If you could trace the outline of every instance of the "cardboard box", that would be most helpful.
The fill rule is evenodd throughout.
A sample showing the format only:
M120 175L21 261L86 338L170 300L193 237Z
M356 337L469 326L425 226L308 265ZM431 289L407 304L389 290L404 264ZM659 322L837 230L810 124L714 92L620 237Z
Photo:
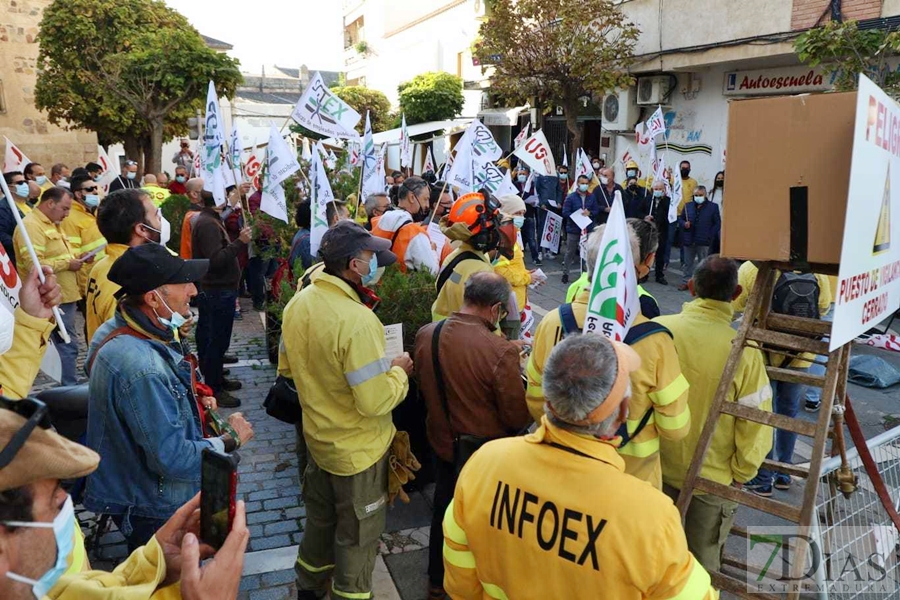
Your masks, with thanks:
M856 103L856 92L791 96L731 101L729 108L726 178L722 240L722 254L738 259L786 262L796 264L839 265L849 184Z

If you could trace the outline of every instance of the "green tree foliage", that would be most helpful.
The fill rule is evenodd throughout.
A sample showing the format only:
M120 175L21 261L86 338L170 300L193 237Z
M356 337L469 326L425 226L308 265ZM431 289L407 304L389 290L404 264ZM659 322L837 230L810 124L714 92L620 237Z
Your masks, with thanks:
M355 128L361 135L364 133L366 112L369 112L373 132L377 133L390 128L392 119L390 101L382 92L362 86L343 86L330 89L333 93L359 113L362 118Z
M412 80L402 83L398 86L399 102L401 113L405 113L408 125L426 122L453 119L461 113L464 101L461 78L444 72L427 72L415 76Z
M490 17L480 25L480 40L476 42L474 54L483 65L493 65L492 87L503 96L526 100L534 97L538 103L560 105L564 108L568 130L573 136L573 149L581 146L583 128L577 121L579 98L586 95L599 96L614 89L630 86L634 81L628 71L640 30L628 21L612 0L518 0L514 2L495 2Z
M811 66L822 66L822 70L826 77L834 77L834 88L839 91L857 90L859 73L864 73L889 94L895 98L900 97L900 74L889 67L886 62L889 56L895 56L900 46L900 32L877 29L859 30L855 21L839 22L831 21L821 27L811 29L798 37L794 46L800 60Z
M37 107L48 112L51 122L95 130L102 143L124 142L131 147L141 146L147 149L145 172L161 171L161 149L164 139L187 132L187 117L203 106L209 79L215 80L219 94L231 97L241 78L237 61L207 48L199 34L184 17L158 0L55 0L44 12L39 38L39 74L35 92Z

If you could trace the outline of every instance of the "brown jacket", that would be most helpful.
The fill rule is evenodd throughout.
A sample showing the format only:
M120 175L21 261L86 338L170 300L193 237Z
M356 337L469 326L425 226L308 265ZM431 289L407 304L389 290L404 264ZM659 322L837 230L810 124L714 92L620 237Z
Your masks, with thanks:
M192 220L191 226L192 252L192 259L209 259L209 269L207 273L202 279L198 287L201 291L214 290L237 290L241 276L241 270L238 259L238 253L247 246L244 242L237 240L231 242L219 215L214 209L205 206L200 213L194 213L196 220Z
M514 435L531 422L525 400L525 388L521 377L518 347L507 340L494 334L492 324L479 317L455 312L446 320L440 336L439 354L449 412L455 434L468 434L494 438ZM414 358L420 389L425 399L427 411L426 425L428 439L437 456L448 463L453 461L452 436L437 387L432 360L432 338L437 322L419 329L416 339Z

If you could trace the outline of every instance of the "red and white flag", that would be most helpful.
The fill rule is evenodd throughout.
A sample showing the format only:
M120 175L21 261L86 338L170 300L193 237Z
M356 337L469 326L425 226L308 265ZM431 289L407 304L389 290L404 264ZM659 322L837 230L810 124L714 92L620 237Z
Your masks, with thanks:
M26 165L31 162L27 156L7 138L5 136L6 146L3 170L4 172L17 171L23 171Z
M539 174L546 176L552 176L556 174L556 167L554 159L547 140L542 130L537 130L518 148L514 152L522 161Z
M426 148L425 160L422 171L424 173L430 171L435 174L436 170L436 167L433 156L432 148L430 146Z
M531 123L529 121L516 137L513 145L514 149L518 149L521 144L527 139L530 128Z
M652 141L658 135L665 132L666 128L665 121L661 107L658 107L656 111L651 116L646 123L648 136Z

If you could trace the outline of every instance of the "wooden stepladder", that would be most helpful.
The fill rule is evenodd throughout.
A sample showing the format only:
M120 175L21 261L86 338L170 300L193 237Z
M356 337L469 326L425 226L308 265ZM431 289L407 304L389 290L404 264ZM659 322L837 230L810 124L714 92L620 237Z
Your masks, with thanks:
M798 533L806 535L817 519L816 504L822 463L826 456L826 444L831 434L834 413L837 424L830 454L843 453L842 419L851 345L845 345L829 353L828 342L822 340L832 331L830 322L771 313L771 303L778 272L774 263L758 263L759 272L725 367L677 503L683 519L686 514L693 494L699 492L730 500L739 504L780 517L799 526ZM762 465L768 468L786 473L803 480L803 498L800 507L701 478L700 472L721 415L728 415L796 433L813 439L809 468L766 459ZM725 400L743 352L748 347L792 358L809 353L828 357L824 376L782 368L768 366L766 370L770 380L797 383L822 388L821 404L817 422L787 417ZM715 587L743 598L779 598L783 597L748 592L746 582L722 572L712 572L711 576ZM793 576L800 577L804 572L806 545L799 544L793 548L792 562ZM748 569L741 561L725 557L722 564L728 567ZM733 527L731 535L748 536L743 528ZM799 591L786 595L792 599L799 598Z

